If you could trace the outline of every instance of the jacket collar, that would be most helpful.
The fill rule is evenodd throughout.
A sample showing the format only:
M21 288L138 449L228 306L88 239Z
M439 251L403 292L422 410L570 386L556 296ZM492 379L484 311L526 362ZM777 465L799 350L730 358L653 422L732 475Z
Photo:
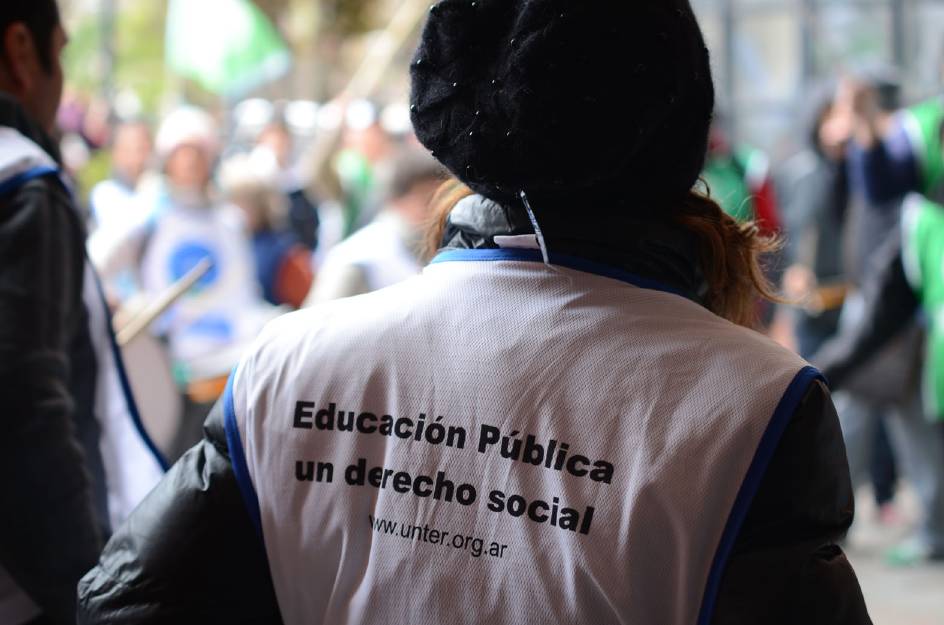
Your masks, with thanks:
M27 139L39 146L57 165L61 163L61 157L56 142L33 121L19 103L7 93L0 91L0 127L11 128Z
M59 168L57 163L39 146L13 128L0 126L0 190L8 183L16 185L36 177L58 172Z
M540 206L533 206L551 256L557 254L582 259L663 284L693 301L702 302L706 288L700 269L693 235L669 220L644 219L618 211L582 210L575 208L572 212L556 210L542 212ZM451 212L446 223L442 247L444 251L487 249L528 246L525 241L535 233L526 211L520 207L503 205L478 195L473 195L460 201Z

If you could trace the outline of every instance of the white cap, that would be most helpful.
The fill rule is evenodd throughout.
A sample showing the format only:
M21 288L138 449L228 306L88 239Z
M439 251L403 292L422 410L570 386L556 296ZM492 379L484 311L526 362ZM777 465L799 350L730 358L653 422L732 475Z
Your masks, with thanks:
M224 191L228 193L236 189L247 186L276 188L277 162L274 155L268 150L263 148L254 150L250 153L240 153L227 158L220 166L219 182Z
M177 109L167 116L162 123L156 137L155 144L158 155L161 160L165 160L178 148L185 145L194 145L204 150L211 161L218 156L220 146L219 133L217 125L213 118L204 110L190 106Z

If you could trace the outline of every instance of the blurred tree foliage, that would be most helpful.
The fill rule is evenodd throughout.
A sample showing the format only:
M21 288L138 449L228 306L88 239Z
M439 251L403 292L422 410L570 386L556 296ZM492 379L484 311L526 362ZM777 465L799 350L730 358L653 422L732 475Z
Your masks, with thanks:
M372 19L378 4L377 0L320 0L323 18L322 23L331 24L333 29L342 36L364 32L370 29L374 24Z
M114 65L113 83L116 90L131 89L141 100L144 112L150 114L157 112L165 92L166 78L164 63L164 22L167 0L146 0L148 1L120 2L115 16ZM70 42L64 54L65 70L69 85L76 90L88 94L99 94L103 84L102 17L97 13L78 14L76 21L70 24Z
M342 37L348 35L361 33L371 28L376 6L385 2L376 0L255 0L256 4L273 20L277 23L293 5L304 3L316 3L321 14L321 21L326 24L330 24L331 30Z
M116 10L114 29L114 71L112 82L116 92L131 90L140 98L145 114L155 115L167 100L167 91L182 90L191 100L206 101L206 95L192 85L181 83L169 76L164 66L164 26L168 0L115 0ZM253 0L286 35L289 45L299 54L314 55L320 73L336 72L339 49L348 38L364 33L378 26L378 14L396 0ZM64 57L69 85L77 91L90 95L101 93L104 66L101 11L87 9L97 3L63 0L71 40ZM291 22L297 16L313 17L313 23L307 27ZM69 10L73 6L85 6L85 10ZM323 93L311 94L324 97Z
M267 97L304 97L323 99L332 97L347 81L360 56L365 34L383 25L393 8L404 0L253 0L270 18L283 34L295 54L295 75L270 86L264 93ZM112 93L133 92L140 101L143 115L156 121L165 106L174 104L182 99L214 109L221 104L219 98L204 91L195 84L172 75L165 67L165 22L168 0L110 0L114 4ZM102 9L110 3L106 0L60 0L71 41L63 55L68 87L86 101L103 94L106 63ZM80 174L85 190L106 176L110 166L109 150L93 152L92 159Z

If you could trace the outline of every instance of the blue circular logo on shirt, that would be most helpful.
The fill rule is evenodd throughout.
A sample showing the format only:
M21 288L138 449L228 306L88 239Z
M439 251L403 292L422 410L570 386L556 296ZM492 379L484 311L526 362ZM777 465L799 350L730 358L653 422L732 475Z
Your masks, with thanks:
M218 258L216 253L204 243L191 241L182 243L173 250L170 259L170 270L172 281L178 281L207 257L211 263L211 268L195 285L194 290L200 290L210 287L219 279Z

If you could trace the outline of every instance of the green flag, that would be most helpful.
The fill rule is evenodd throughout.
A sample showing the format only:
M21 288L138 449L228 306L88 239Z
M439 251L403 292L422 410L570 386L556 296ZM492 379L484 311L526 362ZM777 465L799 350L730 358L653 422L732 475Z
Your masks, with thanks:
M168 7L166 37L166 56L169 67L175 72L198 83L209 91L234 98L239 97L258 87L283 75L291 64L291 55L282 39L270 21L250 0L171 0Z

